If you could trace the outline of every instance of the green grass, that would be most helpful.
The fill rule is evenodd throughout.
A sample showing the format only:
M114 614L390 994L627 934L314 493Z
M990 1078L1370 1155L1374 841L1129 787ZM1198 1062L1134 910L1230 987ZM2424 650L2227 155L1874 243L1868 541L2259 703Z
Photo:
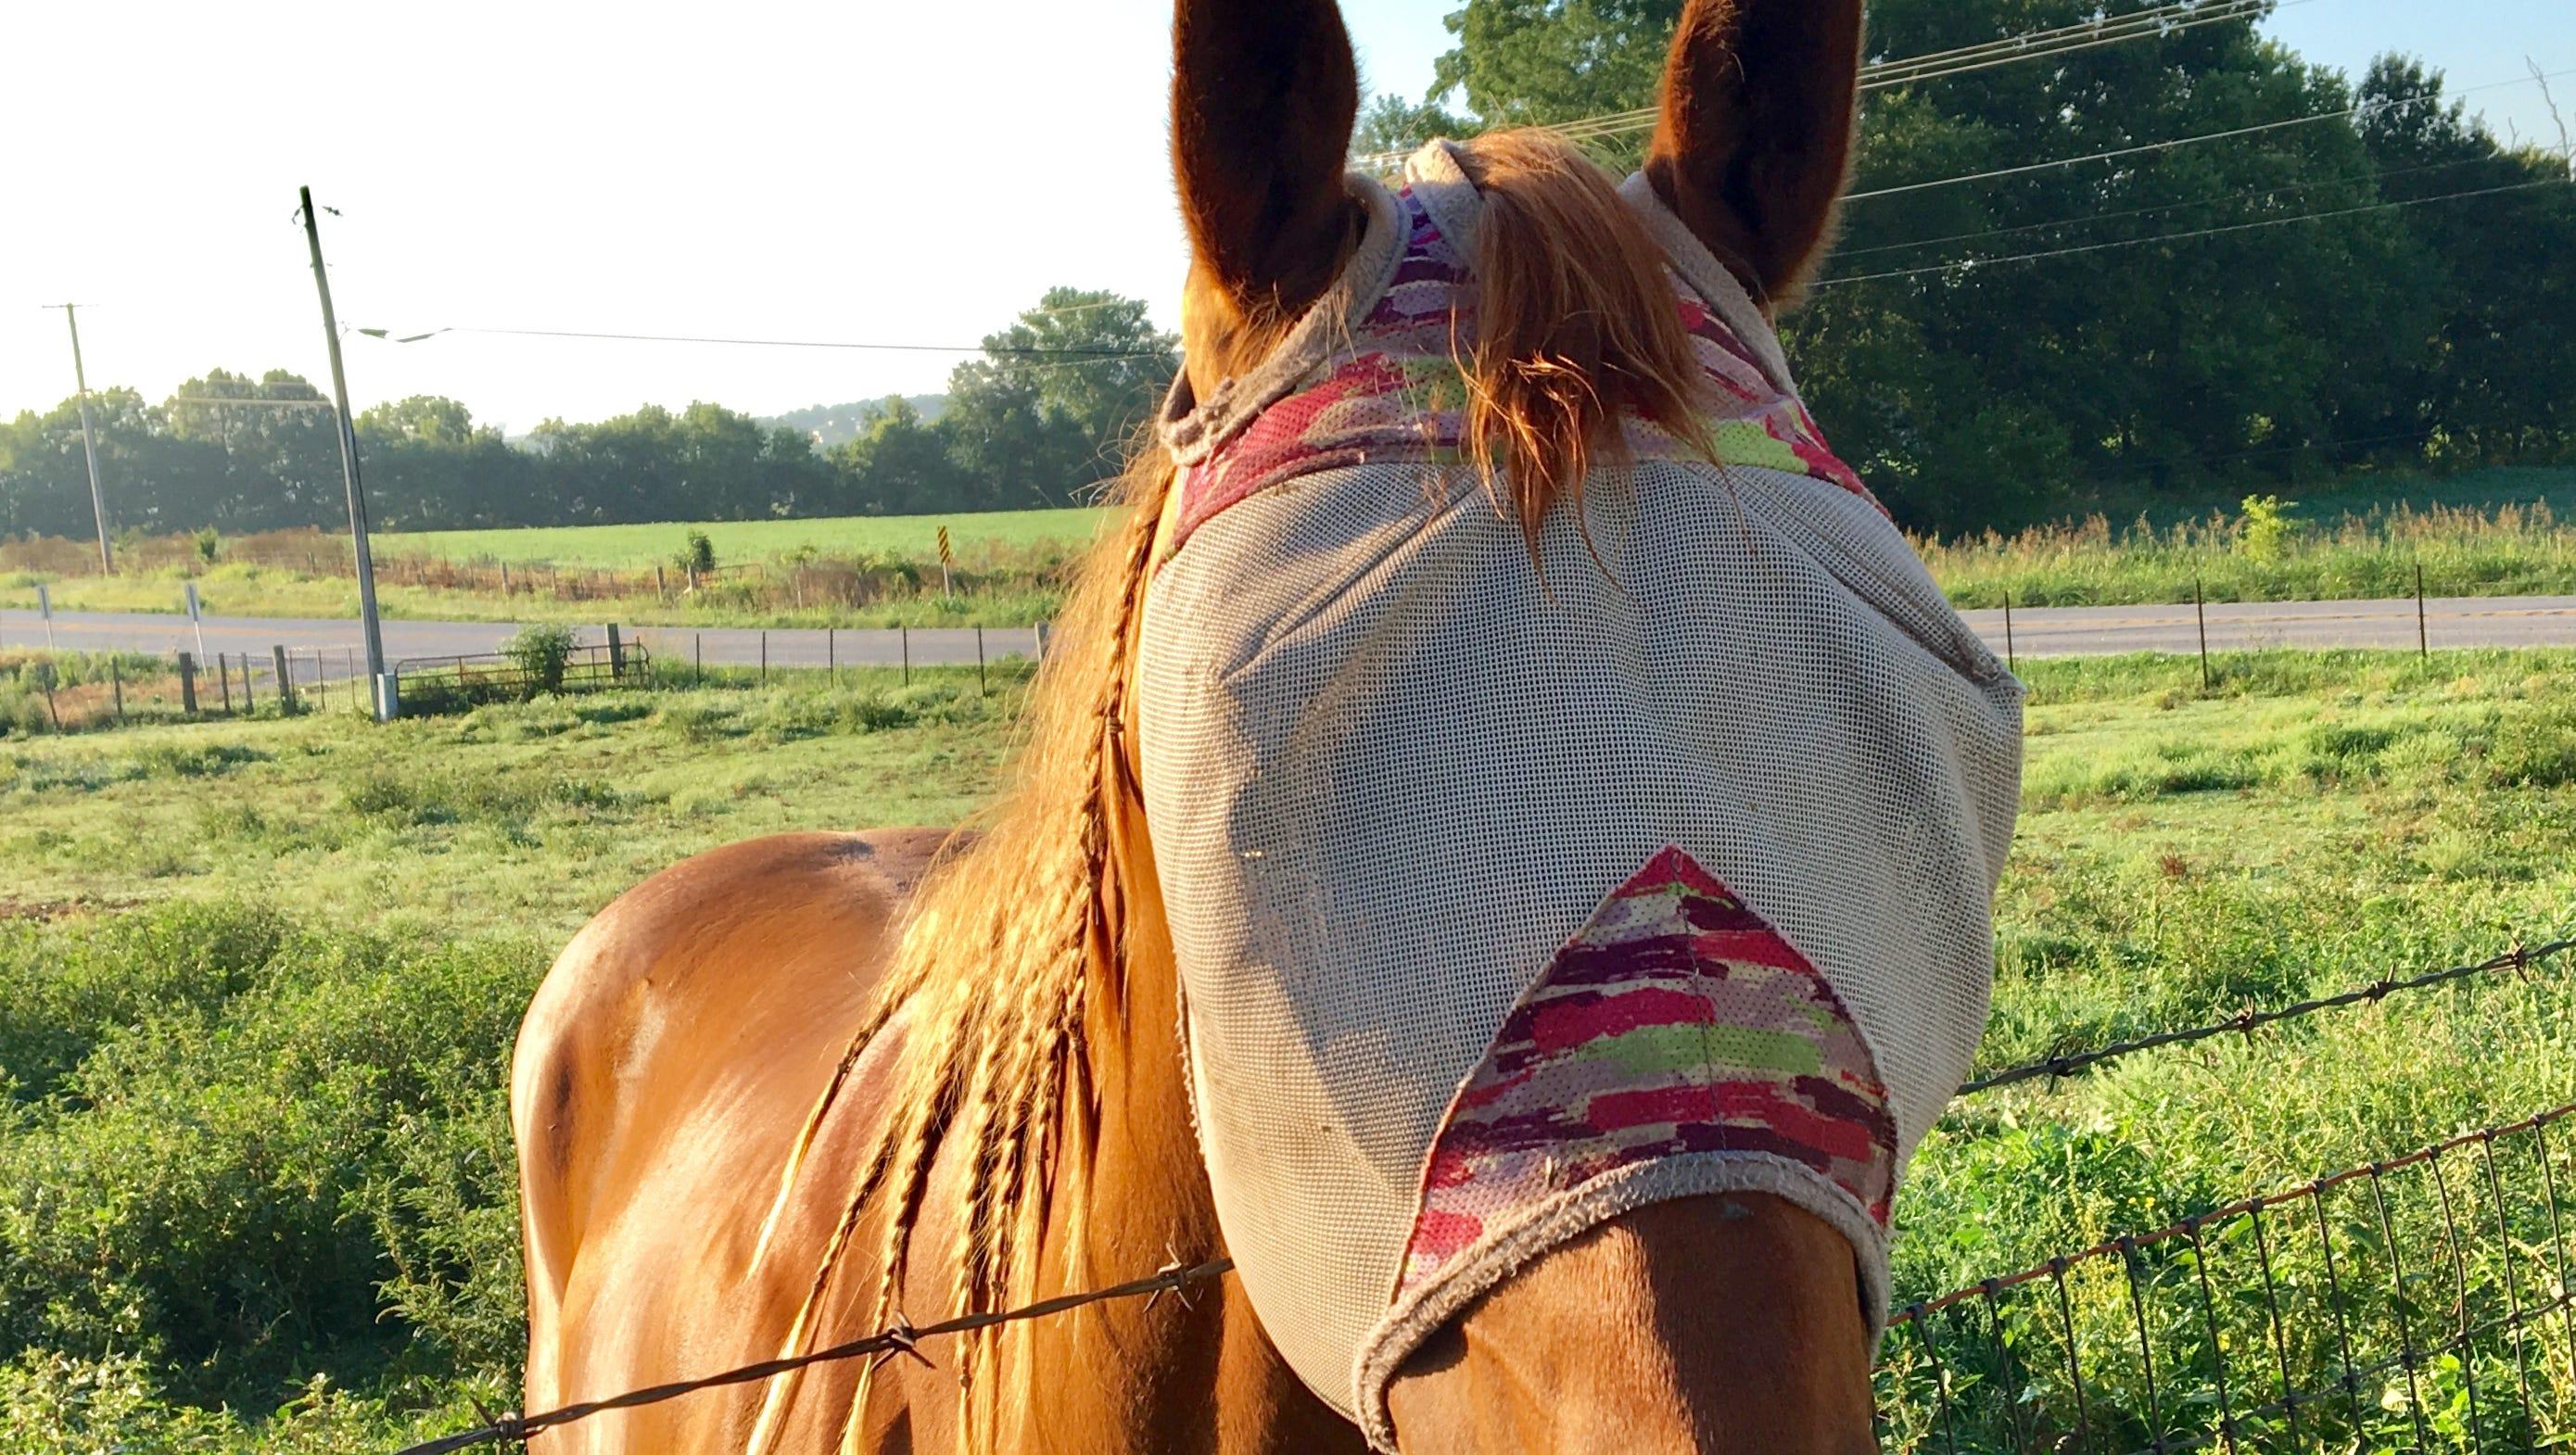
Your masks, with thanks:
M387 534L373 538L376 551L385 556L645 569L670 560L685 547L690 530L708 535L722 564L781 558L806 549L825 556L896 555L935 562L937 529L947 526L956 550L1057 544L1078 547L1092 541L1111 512L1103 509L1060 509L912 517L858 517L806 520L652 524Z
M615 893L682 854L776 830L956 821L997 784L1014 688L983 700L963 673L904 687L883 678L540 701L380 729L333 716L0 743L0 1421L10 1451L344 1449L389 1445L470 1413L468 1394L508 1403L519 1317L502 1081L514 1019L556 945ZM2133 658L2035 663L2025 821L1998 906L1999 977L1983 1064L1993 1066L2484 955L2576 923L2576 652L2222 655L2214 693L2184 660ZM1900 1295L1930 1295L2094 1241L2576 1097L2574 969L2407 997L1968 1102L1927 1141L1900 1206ZM2116 1283L2076 1279L2078 1321L2114 1334L2128 1310ZM2126 1388L2106 1366L2095 1394Z
M562 938L628 885L680 857L742 838L815 826L953 823L990 792L1017 686L997 669L992 697L977 696L973 670L923 669L906 688L891 670L848 671L839 689L783 672L772 687L607 693L480 708L462 717L406 720L380 729L338 712L284 720L163 727L0 745L0 903L119 906L176 895L319 912L331 921L456 936L514 925Z

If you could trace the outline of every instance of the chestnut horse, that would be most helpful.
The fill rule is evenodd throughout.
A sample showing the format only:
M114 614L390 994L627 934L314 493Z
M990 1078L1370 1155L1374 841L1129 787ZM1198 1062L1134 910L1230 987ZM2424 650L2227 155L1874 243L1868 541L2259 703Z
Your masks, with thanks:
M837 1342L891 1323L1015 1305L1225 1254L1190 1110L1174 957L1125 722L1138 599L1169 514L1171 466L1148 444L1129 478L1127 522L1090 565L1041 680L1013 791L972 843L927 831L797 835L739 845L681 863L620 898L577 935L536 997L519 1040L513 1081L530 1295L529 1408L545 1409ZM1612 1218L1527 1264L1419 1346L1387 1399L1404 1455L1522 1452L1851 1452L1873 1449L1867 1328L1850 1242L1814 1214L1762 1193L1669 1200ZM853 1362L595 1418L537 1436L538 1451L1021 1450L1308 1455L1368 1448L1358 1429L1290 1373L1231 1277L1168 1299L1101 1304L873 1369ZM1339 277L1363 224L1341 178L1359 100L1354 57L1332 0L1178 0L1173 114L1178 193L1194 254L1184 311L1188 384L1201 400L1261 361ZM1674 41L1646 175L1665 204L1769 311L1796 296L1826 243L1847 167L1861 38L1860 0L1691 0ZM1590 378L1572 395L1500 381L1484 396L1489 453L1527 524L1579 474L1616 382ZM1463 155L1502 168L1544 142L1471 143Z

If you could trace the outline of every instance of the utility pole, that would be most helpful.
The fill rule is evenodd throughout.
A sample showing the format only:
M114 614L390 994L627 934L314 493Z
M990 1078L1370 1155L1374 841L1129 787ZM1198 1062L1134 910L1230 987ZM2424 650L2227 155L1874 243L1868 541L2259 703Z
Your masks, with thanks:
M308 186L300 189L301 213L320 300L334 388L360 602L367 667L375 717L382 722L396 711L395 686L387 678L372 565L368 522L338 327L318 232L317 212Z
M84 448L103 572L112 574L114 569L94 434L94 429L76 320L76 304L68 303L49 306L65 312L69 326L75 369L78 404L82 424Z

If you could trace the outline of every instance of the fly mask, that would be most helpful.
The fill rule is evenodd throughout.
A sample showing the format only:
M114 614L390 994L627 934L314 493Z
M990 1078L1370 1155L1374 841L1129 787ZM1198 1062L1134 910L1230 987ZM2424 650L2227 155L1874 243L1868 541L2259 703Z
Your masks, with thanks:
M2020 686L1954 613L1872 497L1822 443L1766 319L1640 177L1621 190L1662 248L1704 378L1705 445L1632 418L1624 452L1542 525L1535 554L1465 458L1460 354L1474 327L1473 243L1483 200L1442 143L1412 161L1401 194L1354 175L1369 226L1343 281L1263 366L1194 403L1180 390L1164 433L1180 470L1141 624L1137 695L1144 798L1181 971L1195 1113L1225 1237L1269 1336L1305 1381L1392 1451L1385 1388L1418 1342L1515 1269L1604 1220L1656 1201L1735 1190L1775 1193L1849 1237L1874 1335L1885 1323L1889 1207L1901 1170L1969 1067L1993 976L1990 906L2014 824L2020 761Z

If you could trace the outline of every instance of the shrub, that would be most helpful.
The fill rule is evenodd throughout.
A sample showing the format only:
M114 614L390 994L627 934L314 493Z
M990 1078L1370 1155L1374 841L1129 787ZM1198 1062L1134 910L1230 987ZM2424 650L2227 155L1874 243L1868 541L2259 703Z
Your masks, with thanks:
M687 534L685 546L676 559L683 572L701 578L712 575L717 569L718 561L712 542L705 532L691 529Z
M502 652L519 668L524 680L524 690L530 695L559 692L562 688L569 661L578 644L573 629L558 625L537 625L525 628L503 645Z
M2260 562L2276 562L2286 554L2287 547L2301 529L2301 524L2289 515L2299 504L2272 495L2246 496L2241 505L2242 515L2238 528L2238 550L2248 558Z
M35 1356L0 1378L0 1407L42 1408L65 1400L112 1445L127 1421L156 1424L146 1404L228 1404L256 1419L320 1374L341 1387L515 1366L522 1319L513 1174L504 1106L508 1052L517 1017L546 960L543 946L509 939L447 945L427 936L375 936L301 929L264 909L169 905L110 919L25 928L0 937L0 1004L25 1014L0 1028L0 1059L22 1078L14 1114L0 1118L0 1363Z

